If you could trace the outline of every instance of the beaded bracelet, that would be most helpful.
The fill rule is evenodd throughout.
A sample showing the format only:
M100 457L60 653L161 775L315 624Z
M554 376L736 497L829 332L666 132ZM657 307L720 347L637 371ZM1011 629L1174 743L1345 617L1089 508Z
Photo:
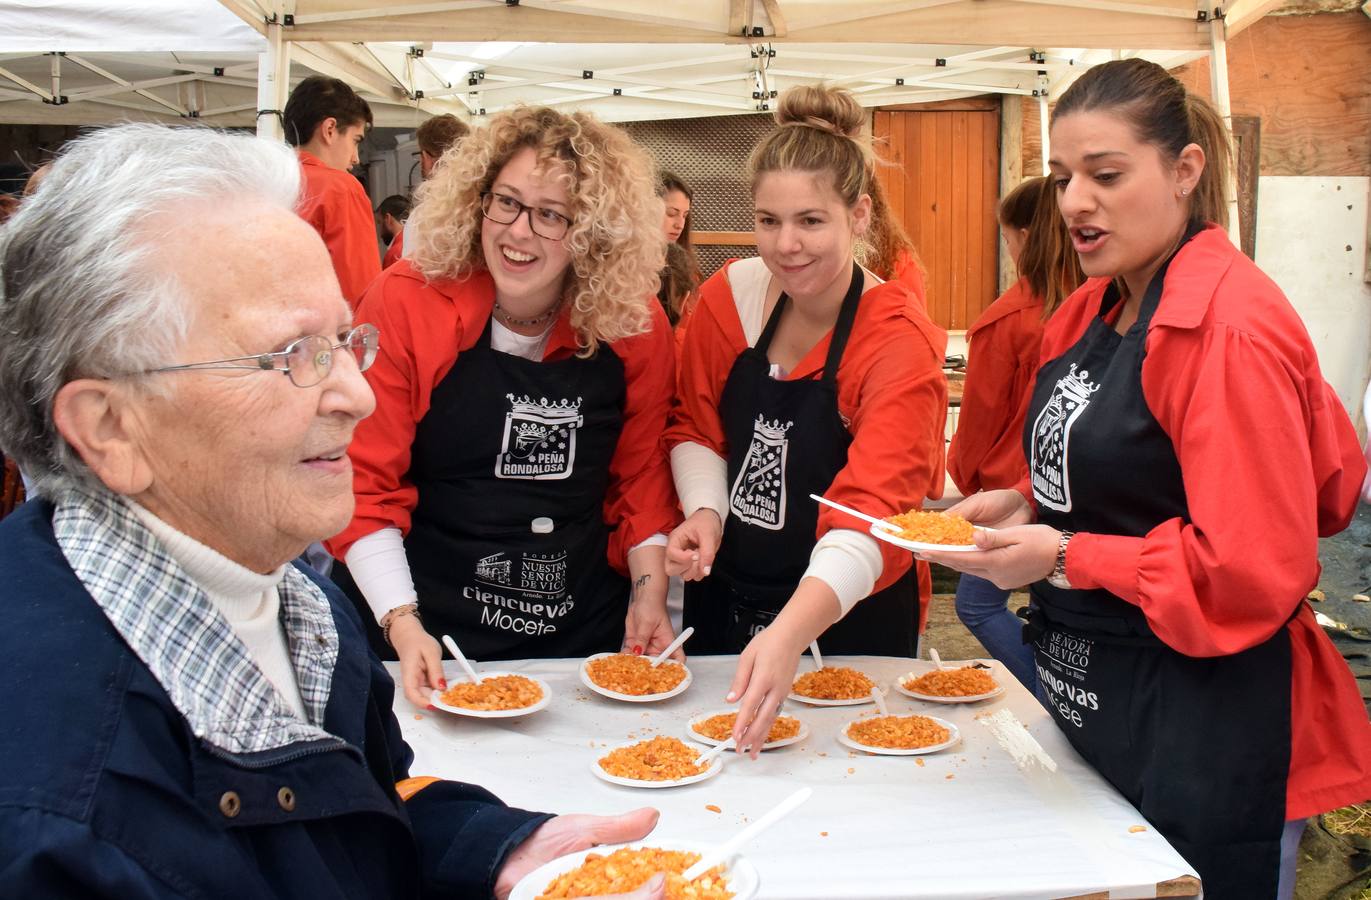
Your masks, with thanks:
M389 637L391 627L398 618L405 616L413 616L422 621L419 615L417 603L410 603L393 608L384 615L379 623L383 633L383 638L388 645L394 646Z

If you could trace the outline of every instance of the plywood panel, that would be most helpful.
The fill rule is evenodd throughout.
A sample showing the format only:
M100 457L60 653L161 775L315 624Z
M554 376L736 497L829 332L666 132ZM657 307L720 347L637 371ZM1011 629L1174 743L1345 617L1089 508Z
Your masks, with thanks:
M1371 78L1366 77L1371 54L1371 18L1357 11L1303 16L1266 17L1228 42L1230 97L1233 114L1261 117L1260 175L1291 176L1371 176ZM1191 91L1210 97L1209 60L1203 59L1174 71Z

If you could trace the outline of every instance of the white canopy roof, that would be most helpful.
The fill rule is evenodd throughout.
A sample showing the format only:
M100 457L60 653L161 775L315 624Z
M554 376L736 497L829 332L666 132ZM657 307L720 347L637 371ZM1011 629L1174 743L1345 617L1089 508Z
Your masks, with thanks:
M609 120L657 119L756 112L789 84L822 80L844 85L870 106L929 101L983 93L1056 94L1089 64L1119 55L1141 54L1172 67L1209 52L1213 35L1211 0L727 0L651 4L642 0L473 0L383 5L380 0L144 0L132 4L97 0L0 0L0 122L88 123L133 118L199 117L221 125L252 125L258 109L259 54L288 54L292 81L317 71L346 79L368 97L380 125L408 126L437 111L479 118L518 101L589 108ZM1275 6L1280 0L1236 0L1214 8L1228 37Z

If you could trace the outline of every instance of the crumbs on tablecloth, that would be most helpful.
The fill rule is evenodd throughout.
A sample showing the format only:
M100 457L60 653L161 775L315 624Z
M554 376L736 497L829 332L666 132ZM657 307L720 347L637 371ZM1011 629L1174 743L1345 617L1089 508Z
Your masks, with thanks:
M1138 833L1147 831L1147 827L1142 825L1133 825L1128 828L1129 833Z
M854 774L855 772L855 768L851 767L850 766L847 770L848 775L849 774Z
M419 721L421 720L425 717L421 714L416 713L414 716L414 720Z
M828 754L826 752L820 751L816 753L817 756L826 758Z
M721 813L722 811L720 807L716 805L712 804L707 804L705 807L706 810L716 813Z
M945 776L945 780L950 780L954 779L955 775L951 773L949 773L949 774Z
M922 767L925 765L925 761L921 758L915 758L915 765Z
M819 836L825 837L829 836L829 832L827 831L821 831Z

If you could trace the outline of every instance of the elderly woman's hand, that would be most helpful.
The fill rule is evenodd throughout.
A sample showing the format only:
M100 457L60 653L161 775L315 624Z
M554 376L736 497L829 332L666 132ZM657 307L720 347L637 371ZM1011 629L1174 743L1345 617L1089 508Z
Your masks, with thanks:
M494 893L497 900L505 900L522 877L540 866L556 858L600 845L631 842L645 837L656 825L659 813L654 809L645 807L617 816L599 816L579 814L557 816L545 822L508 855L497 876ZM659 898L664 896L664 885L655 878L626 898Z
M686 581L700 580L708 575L721 540L722 522L719 513L709 508L700 508L672 532L669 537L666 553L666 573L670 576L680 576Z
M437 640L427 633L417 616L407 615L395 619L390 630L390 640L397 653L401 667L401 682L406 698L421 710L430 706L430 695L433 690L445 690L447 686L443 673L441 662L442 651Z
M914 555L919 558L988 580L1000 588L1012 590L1046 578L1054 570L1061 533L1050 526L1033 524L1009 527L994 531L976 531L974 540L980 551L974 552L920 551Z

